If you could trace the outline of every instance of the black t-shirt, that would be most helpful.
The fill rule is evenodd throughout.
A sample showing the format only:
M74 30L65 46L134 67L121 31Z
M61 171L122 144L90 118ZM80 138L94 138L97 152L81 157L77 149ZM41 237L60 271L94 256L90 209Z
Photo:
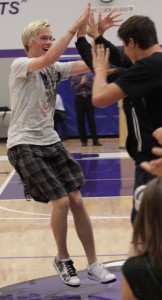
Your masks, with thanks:
M139 256L129 258L124 264L122 268L123 273L133 292L133 293L137 299L142 300L161 300L162 298L162 270L158 267L156 268L152 266L148 254L144 254Z
M162 126L162 52L156 52L150 56L137 61L134 65L125 72L125 74L116 79L115 83L120 86L125 93L130 97L137 101L141 98L145 104L147 110L148 116L153 127L153 130L157 128Z

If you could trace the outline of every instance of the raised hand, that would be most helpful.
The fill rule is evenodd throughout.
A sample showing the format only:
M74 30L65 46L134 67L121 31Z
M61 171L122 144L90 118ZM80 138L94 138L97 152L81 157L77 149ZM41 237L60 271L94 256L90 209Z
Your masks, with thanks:
M88 36L93 37L91 38L96 39L100 34L98 29L98 25L95 21L93 13L90 13L90 15L88 21L87 32L86 32Z
M103 35L104 32L111 27L116 26L120 26L121 22L122 24L123 19L120 18L120 19L117 17L121 16L121 13L115 13L116 9L114 8L103 18L102 19L102 15L103 14L99 13L98 22L98 30L100 35Z
M104 45L100 44L99 44L94 47L96 48L92 47L92 59L94 72L96 73L96 71L101 70L103 71L106 75L109 69L108 67L109 63L109 50L107 47L105 50Z
M119 70L116 68L110 68L108 67L109 63L109 48L106 48L106 50L102 44L98 44L97 46L95 45L93 45L92 50L92 54L93 64L94 72L96 73L97 70L103 71L101 72L104 73L108 76L117 72Z
M88 12L87 17L86 17L84 22L83 23L79 28L77 32L77 38L82 37L86 35L87 27L90 15L90 12Z

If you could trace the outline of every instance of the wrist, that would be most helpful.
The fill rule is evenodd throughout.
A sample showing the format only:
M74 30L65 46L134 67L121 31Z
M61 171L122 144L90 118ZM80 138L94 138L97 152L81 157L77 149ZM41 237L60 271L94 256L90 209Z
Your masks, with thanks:
M96 72L101 71L106 72L105 68L103 67L96 67L94 70L95 72L98 71Z
M69 33L74 36L76 32L77 31L72 30L68 30L67 33Z
M101 34L97 33L99 34L96 34L93 38L95 42L97 38L101 36Z
M85 34L79 34L78 36L77 34L77 39L85 37Z

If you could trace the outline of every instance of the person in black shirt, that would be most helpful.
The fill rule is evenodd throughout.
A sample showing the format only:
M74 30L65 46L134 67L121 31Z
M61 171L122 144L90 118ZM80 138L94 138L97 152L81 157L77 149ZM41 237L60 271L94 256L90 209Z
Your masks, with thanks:
M88 33L94 40L96 44L104 44L104 48L109 47L110 56L109 58L111 65L118 66L118 72L110 76L107 76L107 69L105 72L107 82L112 82L115 80L115 85L112 83L108 87L114 85L117 89L117 85L121 79L124 79L125 85L122 90L119 86L120 91L119 95L114 94L113 101L109 103L109 99L108 94L103 93L105 87L101 87L101 78L97 77L98 83L98 87L101 88L100 92L105 95L105 101L104 106L107 106L114 102L123 98L123 106L126 117L128 132L126 147L129 154L135 162L135 177L134 190L139 186L148 182L156 176L147 172L140 166L140 163L145 160L149 161L157 158L151 150L154 146L160 146L156 140L152 135L152 132L157 128L162 125L162 118L160 112L160 92L156 98L153 91L152 91L148 98L147 94L147 85L150 89L157 82L154 80L151 71L149 83L148 79L143 76L144 74L138 68L139 64L135 67L134 63L128 55L121 53L122 48L115 47L111 42L107 40L101 35L104 31L104 26L102 26L102 19L97 29L92 15L91 20L89 24ZM91 46L85 38L85 32L83 27L77 34L78 40L77 38L76 46L82 58L92 70L93 68L92 61ZM156 48L161 52L161 49L157 42L156 32L150 19L152 29L154 36L153 42L156 44ZM103 23L108 22L113 26L112 15L103 19ZM136 216L136 211L133 204L131 215L132 224ZM103 107L103 105L100 106L100 100L94 105ZM154 101L150 100L155 97L156 101L156 105L154 105ZM124 88L129 89L128 92L122 93L124 92ZM145 87L144 93L140 86ZM158 78L158 71L160 68L158 67L156 75ZM153 65L148 57L148 61ZM107 62L105 65L105 70L107 67ZM146 84L144 84L146 79L147 79ZM147 27L146 23L145 27ZM158 81L160 83L159 78Z

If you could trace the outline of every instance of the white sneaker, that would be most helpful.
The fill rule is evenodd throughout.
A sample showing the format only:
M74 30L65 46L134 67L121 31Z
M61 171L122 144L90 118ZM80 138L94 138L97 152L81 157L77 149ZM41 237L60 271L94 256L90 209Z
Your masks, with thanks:
M87 266L88 278L94 280L95 280L102 283L109 283L115 281L116 281L116 276L109 271L103 264L96 262Z
M70 259L59 260L59 259L55 257L53 264L58 274L64 283L70 286L76 287L80 285L80 280L76 273L76 271L73 265L73 261L69 258Z

